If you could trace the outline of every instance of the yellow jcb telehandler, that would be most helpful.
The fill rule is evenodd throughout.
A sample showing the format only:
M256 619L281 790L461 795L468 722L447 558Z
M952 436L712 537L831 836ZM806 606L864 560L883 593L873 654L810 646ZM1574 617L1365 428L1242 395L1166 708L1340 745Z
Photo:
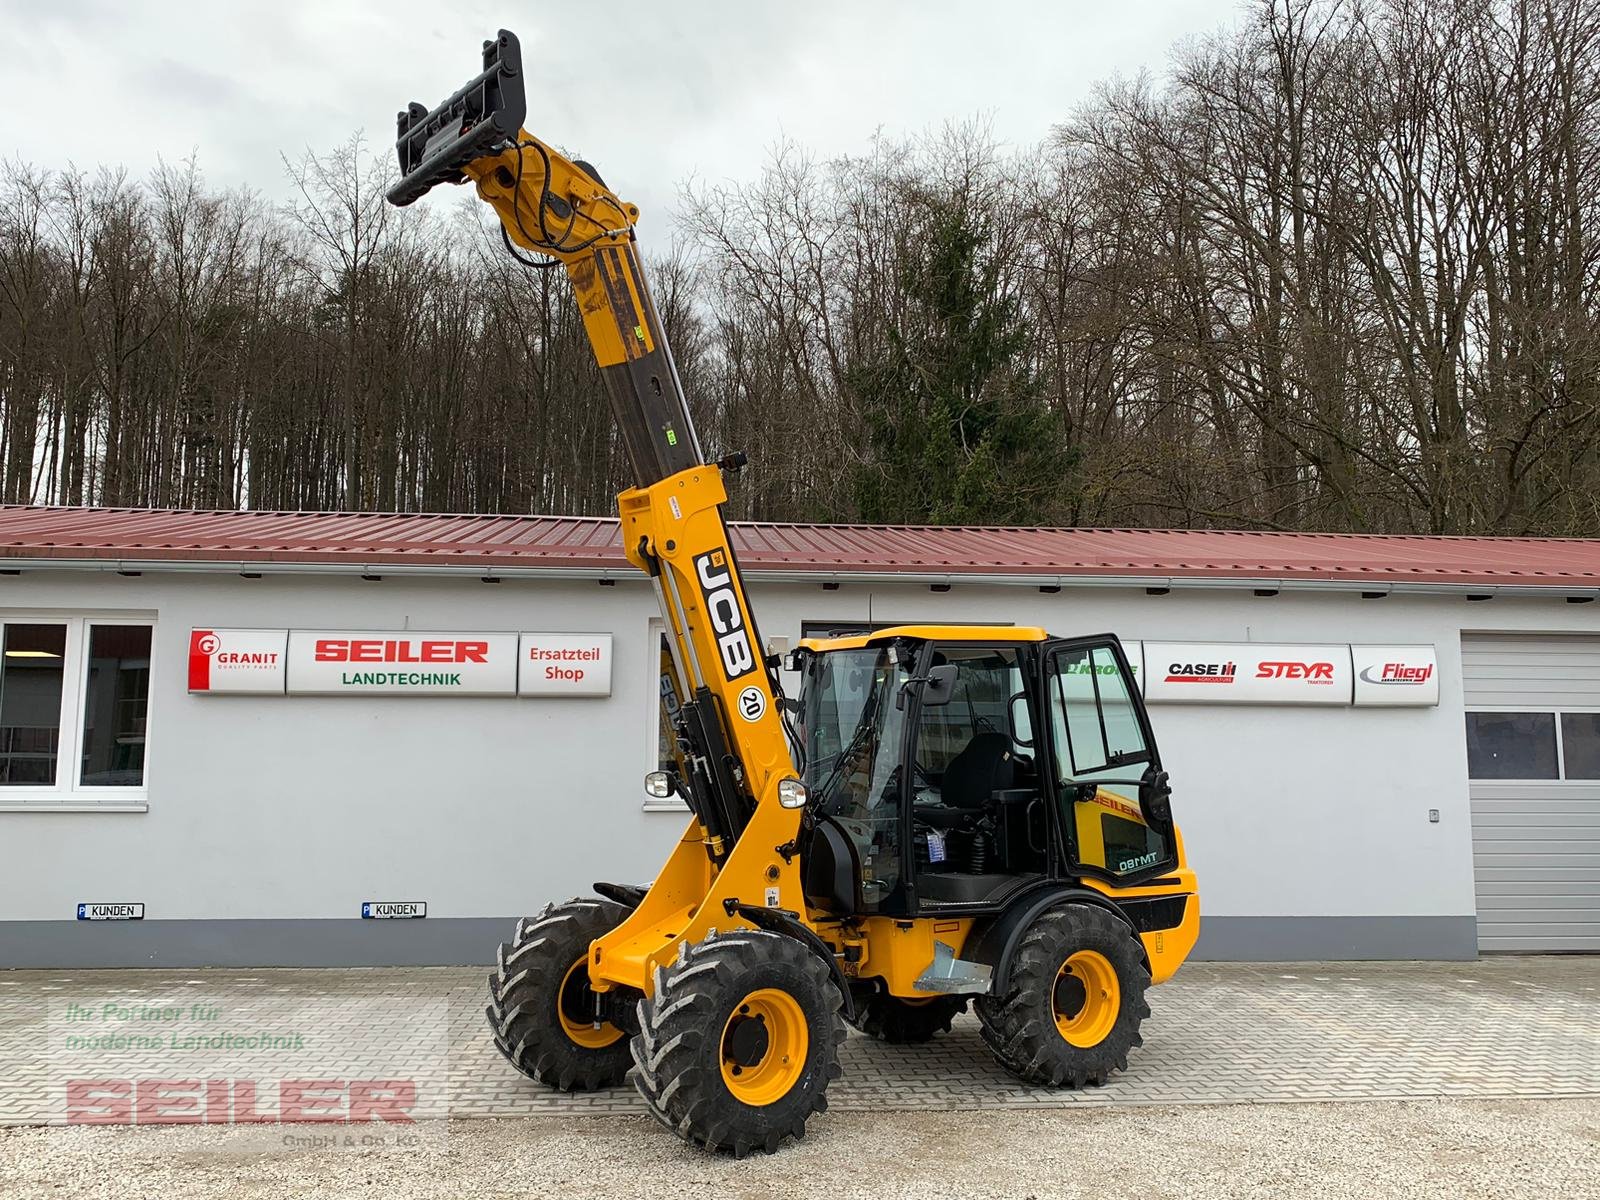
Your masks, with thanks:
M1038 627L911 625L799 642L786 663L803 680L797 701L784 697L780 656L765 651L724 520L725 478L745 465L741 454L706 461L634 245L638 208L617 198L590 164L569 159L526 131L523 67L518 39L505 30L483 46L483 71L433 110L415 103L399 115L397 206L411 203L437 184L470 182L498 216L507 250L531 267L563 265L568 274L630 458L635 485L617 498L626 555L652 582L668 634L662 699L677 739L676 770L646 777L651 795L682 795L693 818L651 885L596 884L597 899L575 899L519 921L490 978L487 1015L494 1042L515 1068L547 1087L591 1090L633 1079L653 1115L688 1141L739 1156L801 1136L837 1076L846 1023L884 1042L925 1042L973 1004L987 1046L1006 1069L1031 1084L1080 1087L1105 1081L1139 1044L1148 986L1169 979L1195 944L1199 921L1196 885L1170 812L1170 791L1135 679L1115 635L1055 639Z

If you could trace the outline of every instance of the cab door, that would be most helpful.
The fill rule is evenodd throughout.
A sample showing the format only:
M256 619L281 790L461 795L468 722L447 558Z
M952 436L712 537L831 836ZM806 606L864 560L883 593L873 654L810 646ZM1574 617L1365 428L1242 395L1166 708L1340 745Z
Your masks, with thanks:
M1177 853L1166 778L1146 713L1120 642L1111 634L1097 637L1046 642L1044 649L1044 683L1049 743L1048 755L1070 872L1125 885L1145 881L1177 866Z

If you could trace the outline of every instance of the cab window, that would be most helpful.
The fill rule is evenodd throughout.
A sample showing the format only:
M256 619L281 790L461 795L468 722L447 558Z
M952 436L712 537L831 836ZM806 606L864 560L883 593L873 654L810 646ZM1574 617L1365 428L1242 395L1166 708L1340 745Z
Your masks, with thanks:
M1169 863L1174 857L1170 827L1153 827L1142 812L1139 797L1141 775L1154 760L1139 718L1139 706L1128 677L1110 643L1088 643L1058 648L1051 656L1047 676L1052 732L1052 756L1066 826L1074 836L1074 863L1120 877Z
M947 647L935 652L935 663L948 662L957 668L956 684L949 704L923 708L918 729L918 765L935 778L942 777L950 762L967 749L975 737L983 733L1002 733L1015 745L1025 745L1028 739L1026 704L1012 705L1012 698L1024 692L1024 685L1015 650L1008 649Z

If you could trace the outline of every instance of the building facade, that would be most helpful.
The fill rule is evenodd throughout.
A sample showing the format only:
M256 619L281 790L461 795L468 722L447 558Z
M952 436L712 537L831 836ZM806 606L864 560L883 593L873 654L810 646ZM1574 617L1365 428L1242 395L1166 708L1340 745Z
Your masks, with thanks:
M622 560L613 522L543 519L168 513L0 508L0 847L0 966L357 965L488 962L515 917L604 881L646 882L684 828L682 805L646 799L640 777L659 760L659 623L651 590ZM905 622L1016 622L1064 635L1116 632L1141 670L1187 851L1201 882L1201 957L1237 959L1468 958L1482 951L1600 951L1600 604L1600 544L1580 542L1192 533L873 529L747 525L735 529L763 637ZM1201 681L1231 667L1236 685Z

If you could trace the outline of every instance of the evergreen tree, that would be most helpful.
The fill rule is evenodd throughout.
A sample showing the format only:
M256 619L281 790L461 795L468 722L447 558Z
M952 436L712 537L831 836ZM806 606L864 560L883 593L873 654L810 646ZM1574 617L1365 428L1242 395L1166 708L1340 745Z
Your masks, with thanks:
M918 203L921 253L911 255L902 276L904 303L900 317L889 321L882 355L851 365L846 381L861 407L868 436L867 460L855 473L855 493L861 519L869 522L947 524L1040 524L1057 516L1075 458L1046 405L1028 357L1030 334L1017 297L1007 290L983 220L963 195L925 197Z

